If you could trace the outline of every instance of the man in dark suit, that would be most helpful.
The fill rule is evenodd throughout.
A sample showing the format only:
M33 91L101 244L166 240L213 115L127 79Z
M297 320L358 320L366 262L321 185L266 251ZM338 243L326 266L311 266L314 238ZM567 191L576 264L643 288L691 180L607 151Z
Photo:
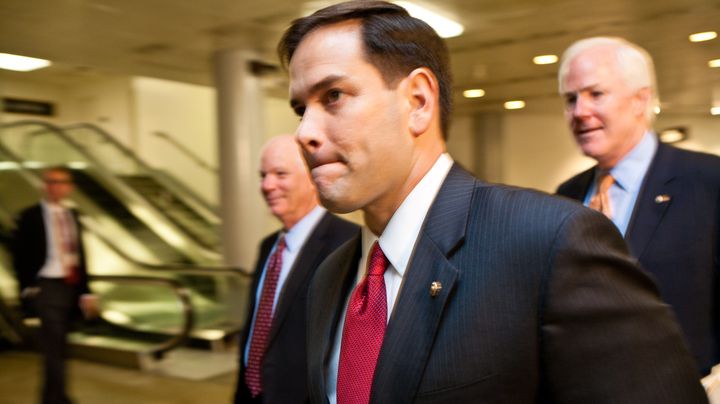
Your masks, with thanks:
M374 1L356 1L333 5L294 22L282 38L278 50L289 71L291 104L301 120L296 132L323 204L336 213L361 209L370 231L341 246L317 269L308 296L308 364L310 396L313 403L619 403L699 403L707 401L678 327L650 279L630 260L623 241L608 219L575 203L532 191L483 183L453 163L445 148L451 97L447 48L431 27L394 4Z
M30 207L20 213L12 244L13 265L19 281L20 293L24 308L38 313L41 323L39 339L44 359L44 383L41 402L54 404L70 402L66 390L65 360L67 356L67 335L80 308L85 317L97 316L97 298L89 292L84 251L82 241L81 228L76 210L65 207L63 202L73 189L71 173L65 167L52 167L43 172L45 198L38 204Z
M676 148L659 142L651 128L657 96L652 58L643 49L620 38L597 37L578 41L564 53L559 75L560 91L566 100L566 118L577 142L584 154L596 160L596 166L572 178L559 187L557 193L593 206L592 200L603 198L599 178L613 178L607 190L607 214L625 237L632 254L656 279L663 299L672 306L702 374L708 374L712 366L720 362L720 181L720 157Z
M270 140L263 149L261 159L262 193L271 212L283 225L282 230L274 233L264 239L261 244L249 301L250 313L241 338L240 351L240 369L235 398L235 403L291 404L307 402L305 337L306 333L306 297L308 284L319 264L335 249L358 233L360 227L329 213L318 204L316 190L311 181L297 143L292 136L279 136ZM274 267L280 270L273 278Z

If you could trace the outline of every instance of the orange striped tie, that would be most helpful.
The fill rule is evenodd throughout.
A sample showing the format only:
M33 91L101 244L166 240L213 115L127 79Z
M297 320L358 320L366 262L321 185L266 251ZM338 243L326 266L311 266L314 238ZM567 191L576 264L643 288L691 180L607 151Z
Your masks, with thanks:
M608 218L612 219L612 210L610 201L609 190L615 181L611 174L604 172L599 178L596 193L591 199L588 206L589 207L602 213Z

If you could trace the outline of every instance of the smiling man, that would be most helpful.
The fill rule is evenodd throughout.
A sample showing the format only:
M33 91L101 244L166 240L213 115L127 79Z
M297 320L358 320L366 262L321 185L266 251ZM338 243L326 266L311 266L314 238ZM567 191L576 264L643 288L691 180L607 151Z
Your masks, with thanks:
M444 43L430 27L394 4L375 1L352 1L331 6L293 22L279 43L279 54L289 71L291 106L302 119L296 132L323 204L336 213L360 209L370 230L337 249L316 271L308 295L308 381L312 403L635 403L706 403L693 362L667 306L662 303L651 280L630 259L620 236L606 217L569 201L532 191L482 183L453 162L445 147L451 107L451 85L448 53Z
M660 143L651 129L658 98L652 59L645 50L620 38L595 37L578 41L565 51L559 72L559 90L565 99L565 116L574 137L582 152L597 161L598 165L574 177L559 187L558 194L573 198L606 214L624 235L632 253L656 279L662 296L673 308L701 372L705 374L720 361L720 280L720 157L683 150Z
M334 216L318 205L317 195L295 139L290 135L271 138L262 149L260 169L262 194L271 212L282 224L283 229L265 238L261 244L249 300L250 312L241 338L240 351L240 369L235 398L235 403L290 404L307 402L305 341L306 327L305 304L308 284L318 265L336 248L359 232L358 226Z

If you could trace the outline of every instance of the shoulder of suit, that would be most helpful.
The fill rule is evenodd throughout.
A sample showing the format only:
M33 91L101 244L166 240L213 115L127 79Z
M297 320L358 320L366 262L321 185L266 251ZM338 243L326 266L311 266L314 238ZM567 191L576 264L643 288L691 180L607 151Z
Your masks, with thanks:
M591 175L595 167L592 167L579 173L567 180L560 184L557 189L556 193L562 194L564 189L580 184L584 185L587 180L587 176Z
M339 231L352 233L360 231L360 226L354 223L329 212L326 213L326 218L330 221L331 225L334 229Z
M581 204L569 199L537 190L507 185L495 184L490 184L479 182L475 188L475 199L474 204L491 204L490 208L494 211L503 211L509 214L520 215L524 215L530 217L539 217L555 213L562 215L573 212L578 210L585 209Z
M697 172L720 179L720 156L712 154L684 149L664 144L661 146L665 151L667 162L673 164L673 169L678 170L682 170L688 172Z

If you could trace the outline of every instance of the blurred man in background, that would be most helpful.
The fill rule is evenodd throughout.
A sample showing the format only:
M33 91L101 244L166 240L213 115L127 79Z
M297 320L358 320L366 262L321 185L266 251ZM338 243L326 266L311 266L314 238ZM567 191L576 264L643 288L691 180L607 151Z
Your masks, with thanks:
M659 142L652 128L655 107L659 105L653 61L645 50L621 38L596 37L577 41L564 52L559 72L559 91L565 100L565 116L575 139L583 153L597 161L596 166L570 179L558 188L557 193L577 200L603 213L613 221L625 238L632 254L656 279L663 299L672 306L702 373L707 374L720 360L720 171L720 157L676 148Z
M59 166L46 169L43 173L44 189L44 199L39 203L28 208L20 213L13 241L13 263L19 282L21 300L26 311L36 311L41 321L39 337L40 347L44 357L44 383L42 393L42 403L62 404L71 402L66 391L66 381L67 335L79 310L88 318L96 317L98 309L97 297L90 294L80 225L77 212L67 207L64 201L74 189L71 173L68 169Z
M267 142L261 154L261 191L271 212L282 224L282 229L266 237L261 243L249 300L250 310L240 345L240 369L235 398L235 403L291 404L307 402L305 337L306 333L306 297L308 284L317 267L332 251L359 232L358 226L332 215L318 204L317 193L293 136L278 136Z

